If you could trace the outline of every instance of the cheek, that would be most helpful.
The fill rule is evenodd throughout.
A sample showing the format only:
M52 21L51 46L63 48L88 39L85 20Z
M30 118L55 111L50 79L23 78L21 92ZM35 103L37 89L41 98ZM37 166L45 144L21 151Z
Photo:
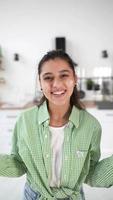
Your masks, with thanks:
M67 85L68 88L72 90L73 90L74 86L75 86L75 82L72 80L68 80Z

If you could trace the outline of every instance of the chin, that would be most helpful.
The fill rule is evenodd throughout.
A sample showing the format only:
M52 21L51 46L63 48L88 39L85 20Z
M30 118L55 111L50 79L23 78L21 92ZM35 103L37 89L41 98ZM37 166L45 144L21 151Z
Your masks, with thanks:
M55 101L51 101L51 103L57 106L64 106L68 104L69 104L70 100L66 101L65 99L65 101L59 100L53 100Z

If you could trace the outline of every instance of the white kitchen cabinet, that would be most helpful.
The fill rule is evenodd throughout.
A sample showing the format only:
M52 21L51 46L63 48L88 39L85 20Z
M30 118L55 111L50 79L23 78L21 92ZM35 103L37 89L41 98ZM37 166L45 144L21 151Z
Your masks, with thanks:
M11 146L12 136L14 128L17 118L19 115L21 111L22 110L0 110L0 153L10 153L11 149Z
M11 150L12 136L15 124L17 119L19 115L22 111L23 110L0 110L0 154L4 153L6 154L10 154ZM23 176L18 178L14 178L0 177L0 200L8 200L6 199L13 200L21 200L22 198L24 185L25 183L26 177L25 175Z
M113 154L113 110L105 110L91 109L87 109L90 113L96 117L100 123L102 127L102 133L101 144L101 148L102 156L104 156L105 157L110 155Z

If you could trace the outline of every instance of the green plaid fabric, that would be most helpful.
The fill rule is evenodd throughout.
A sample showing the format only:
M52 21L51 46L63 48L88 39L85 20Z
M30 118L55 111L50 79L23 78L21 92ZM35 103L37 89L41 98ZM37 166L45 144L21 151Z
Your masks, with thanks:
M62 165L61 176L61 184L59 188L52 188L48 185L51 178L51 164L52 154L50 146L51 140L51 134L49 130L49 114L47 108L46 101L39 107L35 106L23 112L20 116L15 126L13 137L13 142L11 155L0 155L0 176L16 177L21 176L26 173L28 181L33 190L38 191L42 194L41 199L45 199L52 200L56 198L64 198L68 196L71 196L73 200L79 200L80 196L80 189L83 182L87 183L92 186L105 187L110 187L113 183L113 158L112 156L103 160L99 162L100 154L100 149L101 127L98 121L90 114L85 110L80 110L73 106L72 112L71 112L68 125L65 128L64 136L63 153Z

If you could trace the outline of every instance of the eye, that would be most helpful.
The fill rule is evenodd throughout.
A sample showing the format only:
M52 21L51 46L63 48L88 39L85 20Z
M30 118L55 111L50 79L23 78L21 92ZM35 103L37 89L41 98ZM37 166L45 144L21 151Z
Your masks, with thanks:
M61 77L62 78L68 77L70 75L66 74L62 74Z
M53 77L47 76L43 78L45 79L44 80L50 81L53 80Z

